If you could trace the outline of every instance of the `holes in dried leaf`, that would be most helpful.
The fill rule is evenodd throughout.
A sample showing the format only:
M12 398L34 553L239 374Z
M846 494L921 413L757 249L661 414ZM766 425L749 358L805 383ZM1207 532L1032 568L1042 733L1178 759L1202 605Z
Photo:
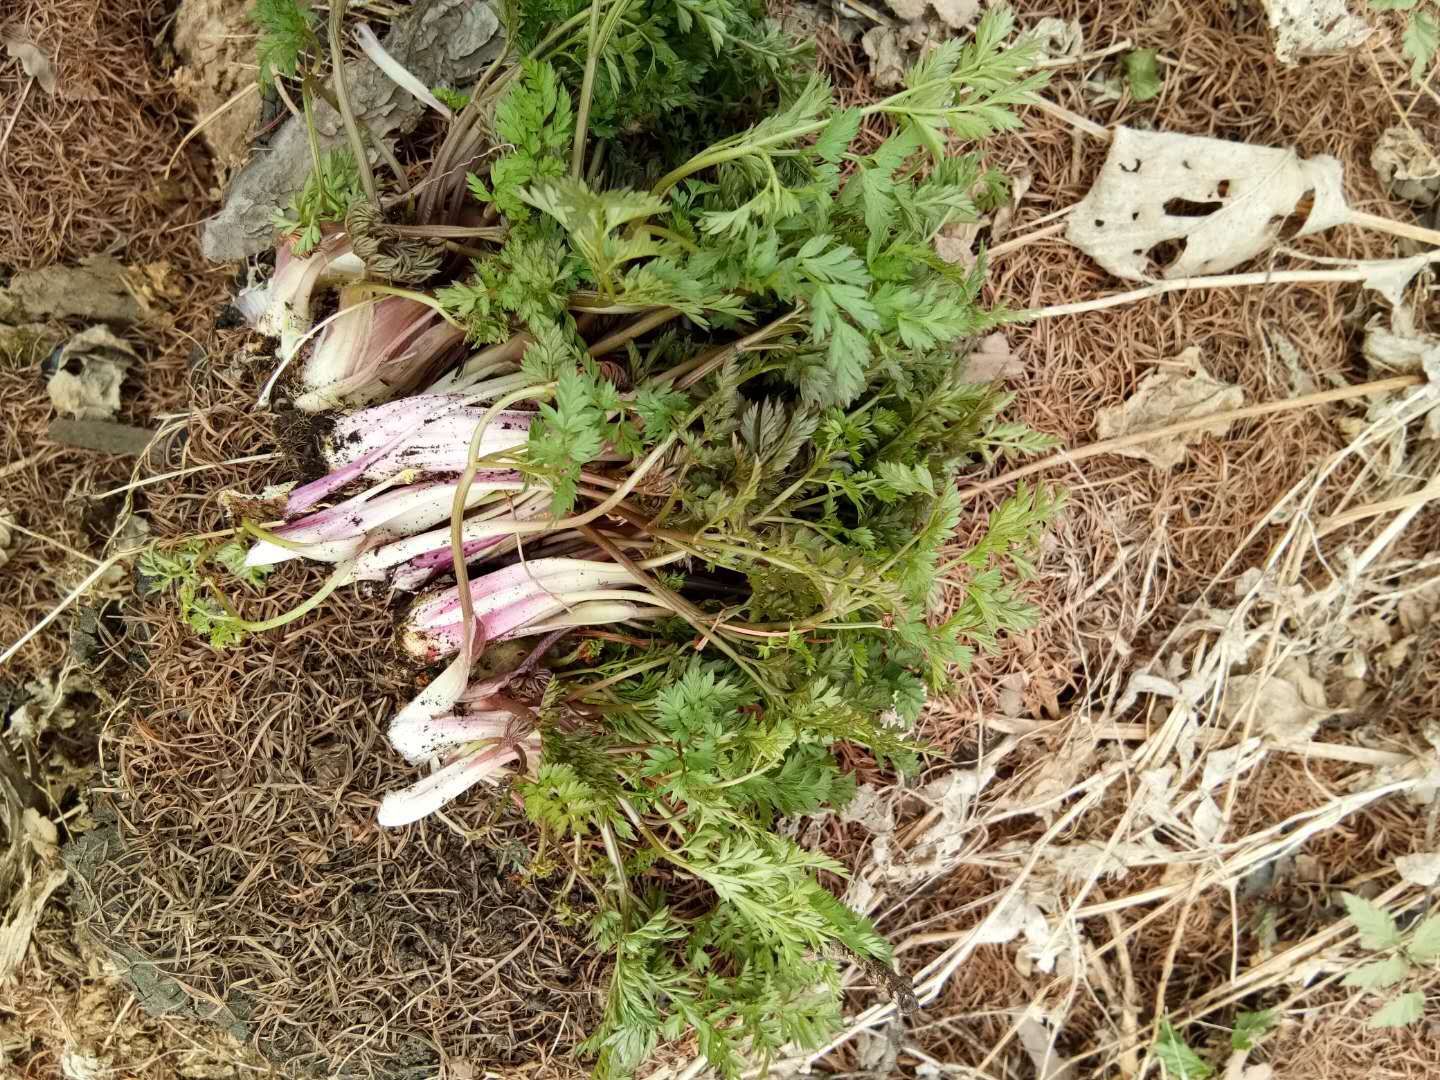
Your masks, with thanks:
M1156 272L1163 272L1176 263L1184 255L1187 242L1185 237L1164 240L1152 246L1145 255Z
M1300 198L1291 214L1283 217L1277 216L1270 218L1269 227L1273 230L1278 228L1278 239L1283 240L1290 240L1303 231L1315 206L1314 190L1310 189Z
M1180 197L1175 197L1166 201L1163 208L1166 214L1173 216L1198 218L1208 216L1223 208L1223 202L1199 202Z

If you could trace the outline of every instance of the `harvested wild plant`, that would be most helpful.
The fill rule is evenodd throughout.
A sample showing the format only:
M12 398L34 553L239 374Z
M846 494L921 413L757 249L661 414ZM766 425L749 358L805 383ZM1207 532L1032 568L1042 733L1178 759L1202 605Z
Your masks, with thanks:
M1003 182L951 147L1016 123L1007 109L1033 90L1022 53L1003 49L1010 16L993 8L970 39L945 42L921 59L896 95L864 108L838 108L807 54L749 4L735 0L531 0L507 11L510 51L467 96L447 93L445 131L422 185L397 166L376 176L352 117L349 154L316 155L313 180L284 222L272 284L249 300L259 328L280 338L276 396L320 415L327 472L292 489L283 525L245 524L250 549L189 547L151 558L147 574L178 585L187 619L220 646L311 613L331 591L370 579L418 594L396 634L416 663L445 665L391 723L391 745L427 775L381 801L380 824L406 826L481 784L508 783L539 831L544 866L590 888L593 939L615 959L605 1020L586 1045L601 1076L628 1076L661 1042L696 1033L701 1053L726 1077L792 1043L816 1045L838 1021L838 960L889 968L889 945L817 879L844 868L774 831L778 818L843 804L852 787L833 750L842 741L906 769L924 749L909 735L930 690L1032 617L1013 583L1057 498L1025 487L1003 502L974 546L957 550L956 471L1045 445L1033 432L1000 420L1008 395L966 379L965 344L1008 316L978 306L984 266L962 271L934 255L933 240L946 225L973 220L1003 194ZM266 0L262 73L294 83L307 104L323 94L317 22L290 0ZM207 565L216 560L259 588L268 567L296 558L331 564L324 586L291 614L246 620ZM534 646L509 675L472 674L489 644L523 638ZM867 118L889 132L878 145L856 142ZM330 48L340 47L344 3L331 5ZM343 77L333 95L346 116Z

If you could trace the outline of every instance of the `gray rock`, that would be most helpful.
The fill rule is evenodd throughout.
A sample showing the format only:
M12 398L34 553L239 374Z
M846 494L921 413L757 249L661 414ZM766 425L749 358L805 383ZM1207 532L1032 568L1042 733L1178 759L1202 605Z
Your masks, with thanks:
M259 253L274 241L273 217L302 187L312 165L304 124L292 116L267 147L257 149L253 158L232 180L220 212L204 224L201 241L203 255L214 262L234 262ZM383 42L386 50L428 86L463 87L473 82L504 46L498 19L487 0L431 0L416 4L404 18L395 22ZM416 127L425 106L397 86L363 56L347 66L347 86L359 120L380 137L402 134ZM322 101L315 104L316 127L322 149L328 150L345 142L340 116Z

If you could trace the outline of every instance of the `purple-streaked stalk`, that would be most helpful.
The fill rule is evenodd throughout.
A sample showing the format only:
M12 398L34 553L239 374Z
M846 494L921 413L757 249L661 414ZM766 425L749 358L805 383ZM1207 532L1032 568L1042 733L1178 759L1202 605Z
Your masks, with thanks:
M359 407L413 393L431 382L454 358L464 339L464 332L448 323L430 306L402 296L386 296L367 302L365 286L346 288L340 292L341 314L323 330L302 367L295 404L301 411L316 412L327 409Z
M382 827L398 827L415 822L437 811L480 782L493 780L502 775L508 766L524 757L530 762L537 761L542 748L538 731L519 743L501 741L462 753L431 775L404 789L385 794L376 817Z
M647 601L646 593L622 590L627 585L634 587L630 572L616 563L569 558L538 558L511 565L468 582L472 609L484 641L491 642L522 636L530 625L554 618L584 602L594 600ZM461 650L463 634L459 586L430 592L417 599L402 625L402 644L411 655L424 662L434 662Z
M426 530L450 516L457 484L435 481L397 487L380 484L328 509L318 511L270 531L283 543L267 540L258 541L247 554L246 566L267 566L298 558L336 562ZM504 492L519 491L524 485L518 473L499 471L477 477L467 500L468 507L474 507ZM358 573L361 578L373 575Z
M408 472L417 478L451 475L462 470L469 439L481 420L484 411L466 405L467 398L444 395L419 395L358 411L337 421L322 449L332 472L292 491L287 502L287 514L300 514L350 483L362 479L381 483ZM532 413L508 412L486 430L482 455L496 455L518 449L527 439Z
M438 574L452 569L454 565L450 526L443 526L422 532L414 532L366 552L357 559L357 578L376 579L388 576L396 588L414 591ZM550 495L545 491L535 491L467 518L461 527L467 564L481 557L492 558L514 547L514 537L494 532L496 519L528 520L542 514ZM445 484L451 501L433 521L441 521L449 517L458 483ZM469 506L475 505L473 491L486 483L481 473L472 484ZM522 486L518 483L508 490L517 490Z
M280 368L288 364L313 324L312 303L315 290L322 285L358 281L365 275L364 263L351 251L347 236L339 234L323 240L311 253L303 257L292 255L289 243L281 242L276 248L276 271L263 286L242 291L236 305L256 330L268 336L280 338Z
M446 668L396 715L394 722L403 726L419 724L450 713L466 693L474 657L485 644L579 625L612 623L653 613L656 607L643 593L617 588L631 579L628 571L616 564L565 558L541 558L515 564L466 582L474 620L469 642L465 642L467 621L462 610L459 586L432 592L416 600L402 625L401 643L414 658L428 663L453 656ZM594 601L611 601L615 604L597 606Z
M452 565L455 573L459 600L463 643L457 662L469 665L474 648L484 649L486 639L475 617L467 570L466 541L463 530L464 504L467 493L478 472L485 434L503 410L523 399L549 394L552 385L522 387L500 397L484 413L473 431L465 452L465 464L460 476L452 510L451 529Z

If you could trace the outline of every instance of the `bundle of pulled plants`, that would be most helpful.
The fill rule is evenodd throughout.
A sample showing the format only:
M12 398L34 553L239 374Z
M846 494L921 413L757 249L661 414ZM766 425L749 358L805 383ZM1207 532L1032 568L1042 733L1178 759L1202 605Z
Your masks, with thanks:
M343 69L344 4L333 4L327 25L290 0L261 3L261 72L308 117L323 98L346 119L347 148L315 153L311 179L279 226L274 276L238 302L255 327L279 341L265 395L321 474L296 475L279 521L246 520L235 536L196 539L146 554L141 572L176 593L184 619L220 649L303 618L341 589L399 609L398 648L434 676L388 723L389 744L417 770L413 785L384 795L378 824L409 829L480 784L503 788L536 826L534 860L589 893L590 936L614 961L604 1019L585 1045L600 1075L630 1075L664 1041L695 1035L704 1058L727 1077L791 1044L817 1046L839 1022L839 964L860 962L903 997L886 941L821 884L843 867L776 832L778 819L842 805L853 787L834 750L847 742L904 771L925 751L909 734L931 690L1032 617L1015 585L1056 497L1038 488L1014 491L973 546L956 551L956 471L1044 446L1032 432L1001 420L1008 396L965 377L965 343L1008 316L978 306L984 268L960 269L936 257L932 240L945 225L973 220L1003 194L1003 182L951 147L1015 124L1008 109L1033 89L1023 52L1003 48L1010 18L992 9L970 39L945 42L916 64L900 93L864 108L839 109L808 54L747 4L714 0L530 0L507 12L508 52L467 92L422 86L357 27L359 46L401 85L431 103L445 128L421 178L368 140L349 112ZM325 565L329 574L296 609L261 621L243 612L273 566L296 559ZM869 153L852 149L866 119L890 134Z

